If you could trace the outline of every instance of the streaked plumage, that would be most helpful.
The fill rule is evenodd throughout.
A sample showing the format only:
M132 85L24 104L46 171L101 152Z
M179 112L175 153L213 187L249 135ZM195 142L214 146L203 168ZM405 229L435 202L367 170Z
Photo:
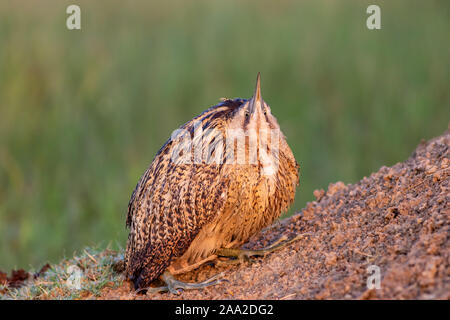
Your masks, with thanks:
M262 163L258 157L257 162L240 164L226 162L232 151L236 161L238 144L233 144L233 151L224 144L224 153L220 153L220 143L230 128L255 129L280 129L276 120L271 114L269 106L261 99L258 75L258 82L254 97L250 100L240 99L227 99L212 107L180 127L193 138L194 151L200 148L212 156L220 155L219 163L211 163L204 160L197 162L194 153L190 153L190 163L174 160L173 153L178 153L181 135L167 141L156 155L153 161L141 178L132 194L128 208L127 225L130 229L125 259L127 277L134 282L136 288L143 288L156 279L167 269L174 273L205 260L219 248L238 248L252 236L271 223L287 210L294 199L296 186L298 185L298 165L281 131L279 137L279 155L271 155L269 161ZM276 161L278 165L274 175L266 175L261 172ZM202 131L201 138L211 143L201 143L195 130ZM249 153L249 146L247 142L244 149Z

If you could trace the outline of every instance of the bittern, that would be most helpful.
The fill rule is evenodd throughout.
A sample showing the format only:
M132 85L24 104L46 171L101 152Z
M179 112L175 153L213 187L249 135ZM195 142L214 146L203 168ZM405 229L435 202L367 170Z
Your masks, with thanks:
M207 262L222 261L228 257L231 263L254 256L260 256L281 248L297 239L282 239L275 244L260 250L245 250L240 248L252 236L271 224L287 210L294 200L296 188L299 182L298 170L299 166L269 106L261 97L260 78L259 72L255 90L252 99L224 99L180 127L161 148L148 168L142 176L133 192L128 206L127 225L130 229L125 257L126 275L134 284L135 290L148 289L150 283L159 278L167 285L156 289L177 293L181 289L201 288L219 282L217 276L200 283L186 283L175 279L174 275L190 271Z

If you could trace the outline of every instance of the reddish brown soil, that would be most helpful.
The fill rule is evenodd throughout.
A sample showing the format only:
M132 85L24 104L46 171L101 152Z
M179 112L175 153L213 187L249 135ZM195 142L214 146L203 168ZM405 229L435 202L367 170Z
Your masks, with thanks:
M328 191L318 190L314 192L317 200L308 204L302 211L282 221L267 229L250 241L247 247L256 248L268 245L283 235L291 237L300 233L309 234L286 248L250 263L234 266L220 267L206 266L179 278L188 281L200 281L220 272L224 272L223 278L229 281L200 290L185 291L178 296L166 293L142 295L130 291L128 283L117 289L105 288L102 298L109 299L354 299L450 299L449 195L450 151L450 130L443 135L420 145L408 160L390 167L383 167L377 172L355 184L346 185L341 182L329 185ZM381 289L367 289L368 266L377 265L381 272Z

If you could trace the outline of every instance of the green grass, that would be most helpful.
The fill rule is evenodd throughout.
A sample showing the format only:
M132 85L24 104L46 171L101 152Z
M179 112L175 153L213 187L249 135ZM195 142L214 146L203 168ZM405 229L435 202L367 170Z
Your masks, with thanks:
M99 247L93 247L91 248L84 248L80 254L75 253L72 259L63 259L57 264L52 264L48 270L35 279L31 278L26 281L23 286L16 288L8 288L2 295L2 290L0 290L0 300L10 300L53 299L66 300L94 298L100 296L102 290L106 287L115 288L121 285L124 279L122 275L114 270L114 266L123 260L123 250L119 251L106 250ZM78 285L75 279L76 270L79 270L80 281ZM31 274L38 271L30 270Z
M355 182L384 165L391 165L407 158L420 141L440 134L447 128L450 117L450 43L447 38L450 27L450 6L448 1L375 1L382 7L382 30L370 31L365 27L366 9L373 1L208 1L185 2L179 1L110 1L106 4L93 1L77 1L82 11L82 31L68 31L65 27L65 9L72 1L40 1L39 6L27 0L0 2L0 269L41 265L46 261L54 262L87 245L116 241L125 247L127 232L125 228L126 207L133 188L159 148L178 126L218 101L220 97L250 97L257 72L262 73L262 94L276 116L301 167L301 182L291 214L313 199L312 191L336 181Z

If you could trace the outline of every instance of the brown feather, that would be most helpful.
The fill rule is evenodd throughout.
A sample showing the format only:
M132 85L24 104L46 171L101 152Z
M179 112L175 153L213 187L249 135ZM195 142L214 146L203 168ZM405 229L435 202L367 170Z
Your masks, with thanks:
M127 225L130 229L125 259L127 276L134 281L136 289L144 287L157 278L169 267L173 270L195 264L213 254L215 250L224 247L237 247L243 244L253 235L276 220L293 202L298 181L298 165L283 135L281 133L278 158L278 169L275 175L269 178L261 174L261 163L249 164L227 163L226 158L231 151L227 149L221 154L219 163L196 162L192 150L189 156L192 163L180 163L173 161L172 154L180 143L178 138L168 140L156 155L153 161L141 178L133 192L128 206ZM211 150L213 155L218 152L219 140L226 135L226 130L250 100L241 99L226 100L208 109L198 116L180 127L190 134L194 147ZM195 138L195 123L201 123L204 141L214 141L206 146ZM272 129L278 126L275 119L269 120L266 115L266 122Z

